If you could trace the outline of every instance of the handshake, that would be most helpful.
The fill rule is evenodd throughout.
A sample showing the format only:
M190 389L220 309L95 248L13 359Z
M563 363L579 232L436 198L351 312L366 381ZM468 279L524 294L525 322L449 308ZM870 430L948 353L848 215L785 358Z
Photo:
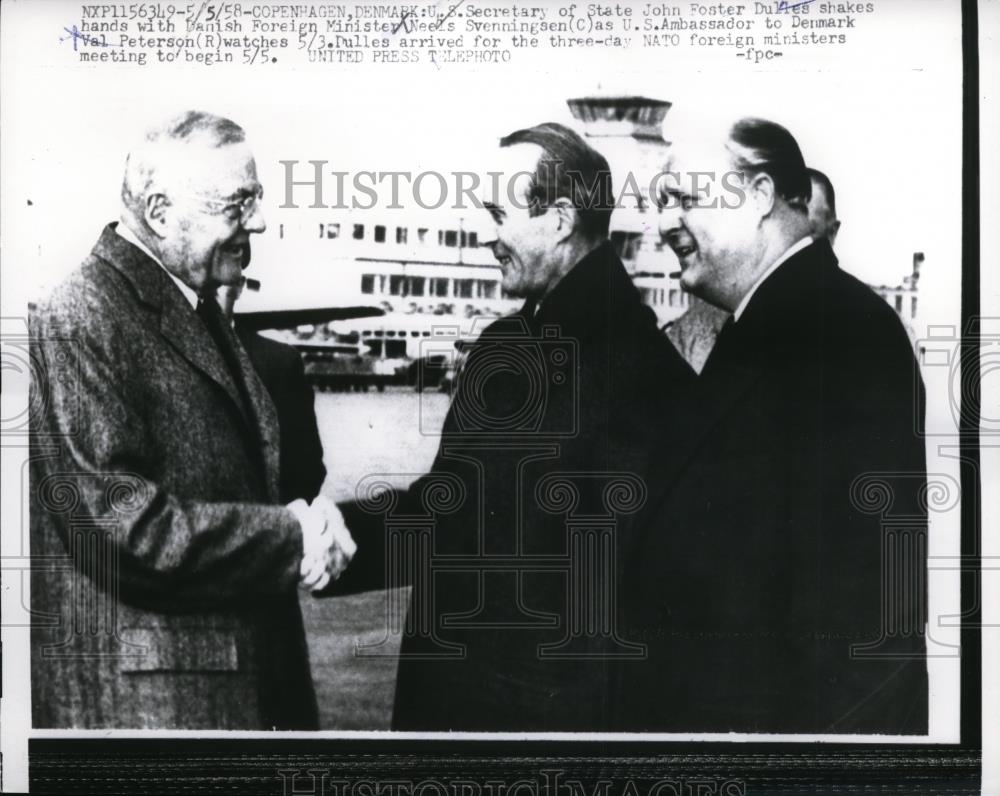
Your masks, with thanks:
M357 547L336 504L324 496L317 496L310 505L300 498L287 506L300 522L303 538L303 556L300 573L300 588L316 592L326 587L331 580L336 580L346 568L356 551Z

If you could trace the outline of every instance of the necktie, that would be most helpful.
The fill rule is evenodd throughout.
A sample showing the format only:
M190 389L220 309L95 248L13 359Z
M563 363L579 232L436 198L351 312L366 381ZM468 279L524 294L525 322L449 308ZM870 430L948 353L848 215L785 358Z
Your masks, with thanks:
M237 388L242 404L242 413L251 428L251 438L252 456L255 458L265 483L267 479L267 464L264 452L265 440L245 380L236 349L236 338L228 321L214 297L200 299L196 310L218 349Z
M250 412L252 406L243 376L232 335L228 327L228 323L214 297L207 297L200 300L196 311L216 345L239 392L244 405L244 409Z

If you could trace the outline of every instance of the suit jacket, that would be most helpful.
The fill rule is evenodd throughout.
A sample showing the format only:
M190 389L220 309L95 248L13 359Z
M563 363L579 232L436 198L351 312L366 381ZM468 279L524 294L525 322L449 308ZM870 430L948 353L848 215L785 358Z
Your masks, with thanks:
M33 722L36 727L215 728L316 727L316 711L296 590L302 548L301 532L292 513L278 504L278 432L274 406L233 337L246 390L240 390L206 327L161 267L107 226L85 263L38 308L30 322L33 357L30 504L31 508Z
M299 498L311 501L318 494L325 479L326 472L314 405L314 392L306 380L301 356L294 347L263 336L248 328L241 326L238 319L234 328L256 373L265 387L275 407L280 434L279 489L281 502L288 503Z
M369 536L358 534L359 551L341 586L355 582L366 566L391 569L390 585L412 581L413 590L402 643L392 725L397 730L590 730L610 727L610 659L642 652L615 632L611 614L620 584L619 559L628 542L617 531L622 519L641 505L647 491L636 453L675 395L693 380L693 374L660 331L610 244L603 245L579 262L537 307L530 301L520 312L492 323L467 350L432 470L405 493L374 508L380 530L395 528L397 542L380 546ZM605 601L579 591L599 579ZM357 505L344 507L353 532L360 522ZM596 575L584 573L588 561Z
M923 387L910 344L896 314L866 286L840 270L827 241L820 241L795 254L760 285L739 321L724 328L687 405L661 444L668 453L659 471L661 494L641 519L643 536L631 560L626 625L650 646L647 661L622 671L622 729L723 731L921 733L927 732L927 678L925 652L926 503L920 497L926 475L922 420Z

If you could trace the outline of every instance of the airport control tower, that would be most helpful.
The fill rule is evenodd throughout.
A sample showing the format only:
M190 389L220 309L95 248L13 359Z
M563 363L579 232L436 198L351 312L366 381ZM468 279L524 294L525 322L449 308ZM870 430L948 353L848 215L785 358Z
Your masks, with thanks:
M662 323L679 315L687 308L688 298L676 281L667 275L679 267L670 249L659 245L657 205L649 192L652 178L664 168L670 144L662 136L662 123L672 103L666 101L634 96L594 96L567 100L571 113L581 124L582 131L592 145L606 157L612 170L615 194L621 201L611 220L611 238L647 304L653 307Z

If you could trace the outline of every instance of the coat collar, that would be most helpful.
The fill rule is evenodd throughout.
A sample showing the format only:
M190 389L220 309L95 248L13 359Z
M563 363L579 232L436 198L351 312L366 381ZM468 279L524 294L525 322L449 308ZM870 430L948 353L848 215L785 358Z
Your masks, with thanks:
M541 304L533 319L539 324L552 323L562 324L565 330L593 332L604 328L628 306L641 304L641 298L613 247L610 241L606 241L581 259L571 270L567 272Z
M754 329L764 324L773 325L776 320L798 316L803 312L813 312L818 308L812 303L818 292L822 293L822 285L839 269L837 259L828 241L824 239L814 242L798 251L779 266L767 279L762 282L746 306L736 328L741 331L745 329Z
M119 222L115 227L116 233L144 253L148 258L153 260L166 272L169 279L180 291L191 307L195 308L199 302L199 298L196 292L177 277L166 270L162 263L154 254L125 223Z
M816 312L824 290L823 285L837 269L837 259L825 238L801 249L778 267L759 287L746 307L739 323L728 321L692 390L678 412L685 422L669 424L669 437L663 441L674 451L664 461L657 474L657 482L665 485L658 503L666 500L681 471L699 451L708 434L744 401L744 397L765 376L763 362L775 354L774 348L794 339L799 316Z
M276 412L272 402L236 336L229 330L252 406L247 408L215 342L179 290L172 284L165 270L142 250L120 236L113 223L105 227L91 254L117 270L132 287L140 301L156 313L159 319L159 332L193 367L218 384L233 403L248 429L259 437L271 500L278 500L278 480L279 435Z
M739 304L734 310L732 315L734 322L738 322L743 312L755 293L766 280L784 263L800 251L813 243L814 239L810 236L805 236L797 241L783 253L769 266L763 272L749 290Z

